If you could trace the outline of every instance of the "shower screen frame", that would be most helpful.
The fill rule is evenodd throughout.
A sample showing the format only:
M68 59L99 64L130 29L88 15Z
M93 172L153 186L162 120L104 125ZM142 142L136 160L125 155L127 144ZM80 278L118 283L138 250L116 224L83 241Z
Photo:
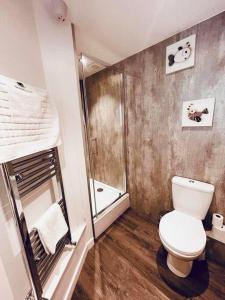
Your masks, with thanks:
M122 197L127 193L127 167L126 144L126 136L125 113L125 101L124 76L123 72L119 70L115 67L110 68L115 68L114 70L120 74L121 78L122 85L121 90L120 113L120 117L122 140L122 154L124 170L123 171L123 185L124 189L121 194L116 198L108 205L102 209L98 211L96 203L95 182L95 171L91 166L91 156L90 141L91 137L90 132L89 113L86 86L86 79L84 75L83 65L82 62L82 59L79 60L80 69L81 85L81 96L85 131L86 149L86 154L88 182L89 194L91 210L93 220L99 216L102 212L106 210L110 207ZM92 204L90 184L92 184L94 199L94 210ZM104 67L108 67L107 65ZM94 212L95 209L95 214Z

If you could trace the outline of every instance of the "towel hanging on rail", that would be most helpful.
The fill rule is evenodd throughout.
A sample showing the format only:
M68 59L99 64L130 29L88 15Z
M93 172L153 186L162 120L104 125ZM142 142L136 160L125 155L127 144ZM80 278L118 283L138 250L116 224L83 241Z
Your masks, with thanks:
M54 254L56 249L56 246L59 241L68 231L68 227L59 204L55 203L53 203L44 214L36 223L34 226L35 229L37 229L39 236L46 253L49 254Z
M55 107L48 97L46 90L34 87L0 75L0 163L8 162L14 159L54 147L60 144L59 131L59 124L58 115Z

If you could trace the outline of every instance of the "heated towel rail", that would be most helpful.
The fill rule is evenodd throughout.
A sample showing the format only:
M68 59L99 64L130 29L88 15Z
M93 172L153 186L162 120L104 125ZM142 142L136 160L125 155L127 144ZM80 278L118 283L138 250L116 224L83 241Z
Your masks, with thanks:
M34 229L29 233L23 207L23 198L30 193L55 176L60 188L61 199L58 202L62 210L65 219L69 228L69 224L62 179L58 152L57 148L52 148L52 149L40 152L3 164L3 168L10 193L15 216L19 229L23 243L32 279L38 300L42 300L43 288L51 272L58 260L66 244L71 243L71 235L70 228L67 233L58 243L56 247L56 251L54 255L47 255L39 238L38 232Z

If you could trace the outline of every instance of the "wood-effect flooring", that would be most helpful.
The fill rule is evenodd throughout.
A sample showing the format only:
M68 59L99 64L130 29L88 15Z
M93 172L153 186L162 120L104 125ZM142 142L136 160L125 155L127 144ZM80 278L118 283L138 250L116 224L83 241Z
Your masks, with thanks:
M209 299L207 300L225 299L225 267L208 260L204 261L195 261L192 271L189 277L185 279L176 277L168 268L166 264L166 252L162 246L158 234L158 227L149 221L139 216L130 209L119 218L97 241L94 247L89 251L78 282L71 300L128 300L175 299Z

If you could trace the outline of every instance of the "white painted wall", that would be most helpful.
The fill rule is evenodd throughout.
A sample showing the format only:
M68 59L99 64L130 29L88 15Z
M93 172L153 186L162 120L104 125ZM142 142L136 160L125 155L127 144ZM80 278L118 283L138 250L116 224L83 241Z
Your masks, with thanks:
M56 23L51 13L50 0L33 0L33 8L31 0L0 0L0 32L1 36L0 51L0 73L40 87L46 87L50 96L55 102L59 111L63 144L60 148L60 155L64 185L72 232L83 222L87 222L87 228L77 249L67 274L62 280L62 284L56 292L55 299L59 299L60 294L60 300L69 295L75 284L70 279L77 280L78 272L83 262L86 252L86 247L92 243L92 233L90 209L89 205L84 153L80 107L78 73L74 53L71 29L69 20L63 24ZM16 239L15 226L11 216L6 215L3 205L2 194L0 190L0 289L2 299L11 300L23 300L29 289L29 282L24 267L20 248ZM67 290L67 282L70 286L71 290Z
M82 256L85 252L86 245L93 238L92 231L90 208L88 193L82 130L81 109L79 89L79 80L77 62L74 51L72 33L70 21L68 17L65 23L58 23L52 13L51 0L33 0L34 13L36 22L45 76L47 89L50 96L55 102L58 108L61 125L62 139L63 143L60 149L60 155L66 198L69 211L69 216L72 233L83 223L87 222L87 227L79 246L76 251L76 258L73 270L77 270L77 265ZM65 283L70 281L72 277L68 275L67 279L62 281L63 283L56 293L55 298L59 299L64 299L65 294L67 293Z
M38 39L33 14L31 1L25 0L9 0L11 1L0 0L0 34L1 38L0 45L0 74L20 80L35 86L41 87L45 87L45 83Z
M32 4L29 0L9 0L11 1L0 0L0 34L1 38L0 47L0 73L7 76L26 82L39 87L45 87L45 81L41 58L38 38L33 15ZM6 300L23 300L30 288L30 284L26 272L23 260L10 205L6 196L5 187L0 177L0 290L1 294L0 298Z
M24 264L23 258L21 253L21 249L10 205L5 184L1 176L1 169L0 172L0 290L1 294L0 298L6 300L23 300L27 294L30 289L30 285Z
M70 220L72 228L75 229L77 225L81 224L85 219L90 228L91 223L86 172L82 132L83 128L82 126L78 75L77 68L77 62L75 59L71 26L69 19L64 23L58 23L52 14L51 5L51 0L33 0L34 12L38 33L45 76L47 89L50 96L56 103L59 113L61 126L62 140L62 144L60 147L60 154L66 197L70 210ZM91 230L88 228L90 238Z

